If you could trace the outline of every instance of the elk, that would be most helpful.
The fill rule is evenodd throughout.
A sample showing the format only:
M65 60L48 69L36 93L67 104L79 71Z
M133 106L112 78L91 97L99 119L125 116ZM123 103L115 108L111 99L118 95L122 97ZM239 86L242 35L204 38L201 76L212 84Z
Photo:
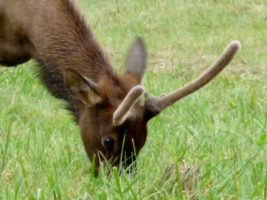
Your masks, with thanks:
M214 63L196 79L168 95L157 97L147 93L141 83L146 67L147 54L143 40L138 37L133 43L128 54L125 66L125 72L121 74L116 73L104 52L96 40L92 32L71 0L6 0L0 2L0 64L7 67L16 66L31 59L35 60L38 65L40 79L54 97L64 100L68 104L68 108L74 117L80 128L81 137L87 154L90 160L94 160L97 170L102 163L110 162L112 166L130 166L135 160L146 141L147 135L147 123L165 109L184 97L198 90L209 82L228 65L240 48L240 41L232 41Z

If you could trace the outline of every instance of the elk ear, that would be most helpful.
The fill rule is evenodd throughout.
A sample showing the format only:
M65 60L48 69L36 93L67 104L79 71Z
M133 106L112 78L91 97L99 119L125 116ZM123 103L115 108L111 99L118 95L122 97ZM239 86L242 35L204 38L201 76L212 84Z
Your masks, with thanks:
M100 95L99 90L96 83L93 81L87 78L72 70L68 69L64 70L64 78L66 87L70 94L75 98L80 100L84 103L90 107L102 102L102 98Z
M142 79L145 71L146 65L146 61L147 57L144 43L142 39L138 37L134 42L128 54L126 62L126 69L125 73L133 75L136 78L141 82Z

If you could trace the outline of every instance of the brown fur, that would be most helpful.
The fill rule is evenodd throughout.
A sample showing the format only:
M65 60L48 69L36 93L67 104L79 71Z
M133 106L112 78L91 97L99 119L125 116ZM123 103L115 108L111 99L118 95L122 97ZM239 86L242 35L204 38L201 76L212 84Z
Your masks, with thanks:
M108 60L90 30L81 16L70 0L6 0L0 2L0 64L7 66L14 66L27 61L32 58L40 65L40 75L41 79L51 93L56 97L66 100L69 104L69 108L73 113L81 128L81 135L87 152L90 158L97 156L99 150L105 155L114 153L112 152L107 152L101 143L101 138L106 135L110 135L114 138L116 145L115 154L119 155L122 143L122 136L126 130L121 127L112 127L111 121L113 112L130 89L141 82L129 74L122 76L118 76L113 70ZM89 108L79 99L77 99L69 93L65 85L63 75L65 69L72 69L83 76L88 78L98 84L99 91L104 101L102 104ZM128 130L137 130L139 135L144 131L143 141L146 137L146 129L141 131L145 127L132 125ZM145 142L137 139L137 154ZM137 133L130 133L128 138L138 138ZM131 140L125 145L132 146Z

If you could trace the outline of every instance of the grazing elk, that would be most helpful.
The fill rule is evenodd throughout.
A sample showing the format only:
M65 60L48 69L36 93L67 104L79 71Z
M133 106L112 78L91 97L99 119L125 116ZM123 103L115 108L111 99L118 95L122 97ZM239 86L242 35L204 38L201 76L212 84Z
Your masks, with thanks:
M128 55L124 74L119 75L115 72L110 63L95 39L90 29L74 6L71 0L1 0L0 5L0 64L4 66L15 66L31 59L35 60L39 65L40 77L43 83L53 96L65 100L68 104L68 108L72 113L80 127L81 137L86 151L91 161L94 157L97 169L99 164L107 160L113 165L129 166L134 160L145 143L147 135L147 122L173 103L201 88L215 77L233 58L241 46L238 41L231 42L219 58L201 75L195 80L166 96L155 97L145 92L143 86L140 85L146 68L146 53L144 44L140 38L136 39L131 48Z

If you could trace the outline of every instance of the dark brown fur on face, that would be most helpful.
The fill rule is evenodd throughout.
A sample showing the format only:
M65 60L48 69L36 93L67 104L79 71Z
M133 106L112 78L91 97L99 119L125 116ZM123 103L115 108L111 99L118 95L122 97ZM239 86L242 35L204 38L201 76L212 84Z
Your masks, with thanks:
M116 74L107 58L98 44L89 28L73 4L71 0L6 0L0 2L0 64L4 66L16 66L33 58L39 65L39 74L41 79L53 96L65 100L81 129L81 136L86 152L91 160L95 158L97 169L101 162L108 160L113 165L119 165L130 166L145 143L147 134L147 122L167 107L183 97L187 96L205 85L217 75L233 58L240 47L239 42L235 41L231 43L219 59L198 78L180 89L164 97L155 97L145 93L141 84L146 65L146 53L144 45L140 38L136 39L131 48L127 57L125 74L120 75ZM123 162L119 162L121 157Z

